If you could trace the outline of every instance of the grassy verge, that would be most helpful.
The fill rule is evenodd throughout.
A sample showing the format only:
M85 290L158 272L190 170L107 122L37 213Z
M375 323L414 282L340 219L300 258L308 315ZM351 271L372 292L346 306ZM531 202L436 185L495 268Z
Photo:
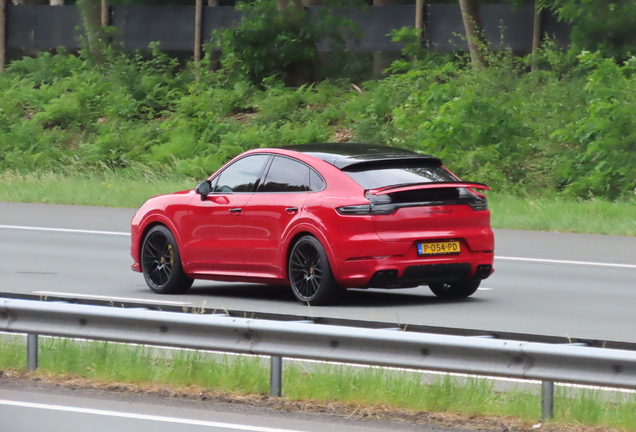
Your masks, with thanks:
M22 175L6 172L0 175L0 181L4 187L0 189L0 201L30 202L137 208L150 196L193 188L198 180L169 174L161 176L153 172L135 171L120 173L106 171L102 173L74 175L63 175L51 173L37 173ZM636 200L617 202L599 200L579 201L553 197L549 198L519 197L490 193L489 197L492 214L492 224L496 228L636 236Z
M25 202L111 207L137 208L148 198L156 195L194 188L197 181L186 177L169 175L162 176L155 173L134 172L116 173L109 170L95 174L63 175L52 173L36 173L23 175L7 172L0 174L0 181L4 187L0 189L0 201Z
M318 365L309 369L297 364L286 363L283 386L285 400L313 403L337 402L357 409L414 412L437 412L462 415L468 418L512 416L522 422L533 422L540 416L540 397L538 391L514 390L503 392L494 391L492 381L479 379L460 379L444 376L431 383L423 383L419 374L375 368L357 368L333 365ZM196 388L198 392L218 392L239 396L254 395L261 398L268 393L269 377L268 361L257 358L238 356L211 356L200 352L172 350L167 354L162 350L101 342L78 342L66 339L47 339L41 341L39 374L55 377L69 376L88 378L103 383L128 383L135 385L168 386L172 388ZM562 430L563 424L574 424L636 430L636 397L629 395L608 399L596 391L573 391L559 388L556 395L556 417L552 423L554 430ZM0 369L19 372L25 369L25 346L16 339L0 343Z
M523 198L507 195L502 195L491 193L489 196L493 228L529 230L630 236L636 236L636 200L613 202L602 200L576 201L558 197L527 197Z

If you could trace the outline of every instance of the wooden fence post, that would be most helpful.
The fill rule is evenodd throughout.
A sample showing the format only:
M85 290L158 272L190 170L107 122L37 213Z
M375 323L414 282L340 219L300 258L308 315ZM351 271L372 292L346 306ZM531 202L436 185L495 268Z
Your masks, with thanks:
M423 18L424 10L424 0L416 0L415 28L420 30L420 42L425 41L427 48L430 48L430 45L426 36L426 29L424 23L424 16Z
M534 12L533 33L532 45L531 64L531 70L534 71L538 70L538 53L540 45L541 37L541 11L540 0L535 0Z
M385 76L384 70L388 68L393 60L393 56L389 52L381 51L373 51L373 76L377 78ZM373 0L372 7L376 7L391 6L396 4L396 0Z
M6 56L6 6L7 0L0 0L0 72L4 72L5 68Z
M202 25L202 14L203 0L196 0L195 11L195 19L194 42L194 60L196 69L200 68L200 64L202 51L202 43L201 39Z
M108 27L109 25L109 11L108 0L102 0L101 3L101 21L102 27Z

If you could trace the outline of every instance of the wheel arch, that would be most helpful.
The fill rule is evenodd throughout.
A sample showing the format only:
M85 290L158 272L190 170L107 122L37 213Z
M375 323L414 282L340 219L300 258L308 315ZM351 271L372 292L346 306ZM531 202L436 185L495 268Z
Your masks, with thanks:
M325 237L314 229L311 229L308 225L303 227L299 227L298 231L291 235L289 240L287 243L284 259L283 267L285 271L285 277L288 281L289 267L289 262L292 250L299 239L305 236L310 236L315 238L319 241L326 253L331 268L334 269L334 259L330 244Z
M311 236L315 238L317 237L314 234L308 231L300 231L293 236L288 243L285 255L285 275L287 276L289 272L289 263L292 250L294 246L301 237L307 236Z
M154 221L146 225L140 235L138 241L138 245L137 245L139 253L139 268L143 273L143 261L141 258L143 244L146 237L149 231L156 226L164 226L169 229L166 225L158 221Z
M180 254L182 250L182 246L180 237L178 232L172 224L167 220L163 218L153 218L144 224L142 229L138 238L138 242L137 246L139 267L142 272L143 270L143 264L141 258L142 249L143 243L149 231L153 228L157 226L163 226L167 228L172 234L175 238Z

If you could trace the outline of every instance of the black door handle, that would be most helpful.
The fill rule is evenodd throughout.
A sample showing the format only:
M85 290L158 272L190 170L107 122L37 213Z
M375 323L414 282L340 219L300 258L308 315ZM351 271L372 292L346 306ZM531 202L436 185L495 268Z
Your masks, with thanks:
M232 208L228 210L230 211L228 212L233 213L240 213L242 212L242 208Z
M284 210L288 213L294 213L298 211L298 208L296 207L289 207Z

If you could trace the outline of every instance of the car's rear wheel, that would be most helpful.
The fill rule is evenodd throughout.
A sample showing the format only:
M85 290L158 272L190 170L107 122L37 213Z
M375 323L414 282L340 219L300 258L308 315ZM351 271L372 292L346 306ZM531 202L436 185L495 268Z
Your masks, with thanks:
M324 305L332 303L336 298L339 291L341 291L334 277L325 251L320 242L314 236L304 236L297 241L293 247L290 255L288 267L288 274L292 289L295 296L299 301L313 305Z
M168 228L162 225L157 225L149 230L144 239L141 251L141 259L143 275L147 284L152 291L162 294L174 294L186 292L191 286L194 281L184 273L177 244L174 236Z
M470 296L475 293L480 285L481 281L480 279L465 279L463 280L450 282L434 283L428 285L430 289L438 298L465 298Z

